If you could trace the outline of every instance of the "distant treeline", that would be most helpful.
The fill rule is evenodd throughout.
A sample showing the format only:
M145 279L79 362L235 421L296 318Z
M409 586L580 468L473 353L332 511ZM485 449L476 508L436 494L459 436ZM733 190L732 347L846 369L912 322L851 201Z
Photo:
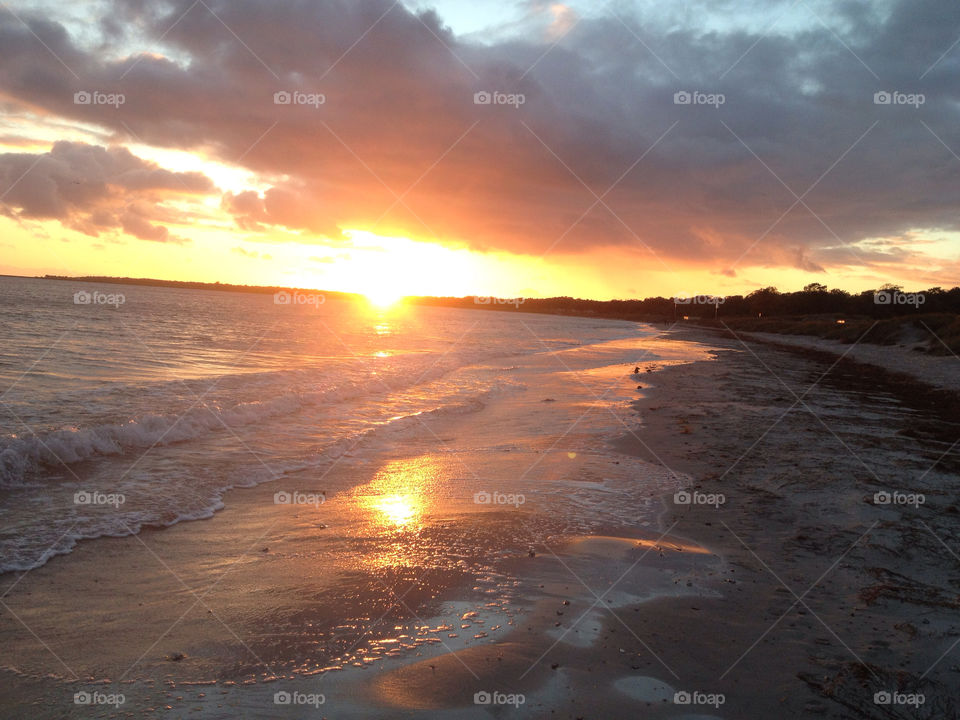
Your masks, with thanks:
M905 293L900 286L886 285L878 289L853 294L814 283L797 292L780 292L774 287L758 289L746 295L654 297L644 299L599 301L560 297L542 299L530 298L416 298L417 302L434 305L468 307L483 309L593 316L646 321L671 321L686 318L691 319L781 317L814 315L859 316L886 318L918 313L960 313L960 286L948 290L938 287Z

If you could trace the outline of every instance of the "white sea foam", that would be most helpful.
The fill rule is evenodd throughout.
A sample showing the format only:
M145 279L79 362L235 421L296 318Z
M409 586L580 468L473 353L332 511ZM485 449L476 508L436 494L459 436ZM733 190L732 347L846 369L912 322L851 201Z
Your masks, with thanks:
M454 401L369 423L356 433L341 437L308 455L269 465L272 473L254 465L251 473L231 476L227 479L176 485L170 480L165 486L146 490L137 480L133 482L142 497L137 507L110 512L95 508L77 510L76 503L71 501L72 493L86 488L83 482L59 487L59 494L48 492L33 497L33 502L45 508L43 515L48 518L59 515L62 523L35 525L29 543L0 541L0 572L28 570L44 564L54 556L69 553L79 540L105 536L118 537L138 533L144 525L166 527L184 521L210 518L224 507L223 495L229 490L275 480L334 461L346 454L360 451L371 442L395 443L422 431L425 424L450 416L464 415L481 410L492 395L523 389L519 383L503 381ZM132 423L126 428L96 428L111 440L94 447L84 440L70 449L86 453L85 458L113 454L102 450L149 447L171 424L168 418L158 419L150 418L142 423ZM264 413L248 407L230 417L232 427L241 427L245 424L284 416L304 406L298 403L280 410L275 405ZM163 443L185 442L217 429L211 421L203 421L175 440ZM132 432L132 442L125 437L127 445L117 445L116 430ZM71 526L67 533L61 530L68 519Z

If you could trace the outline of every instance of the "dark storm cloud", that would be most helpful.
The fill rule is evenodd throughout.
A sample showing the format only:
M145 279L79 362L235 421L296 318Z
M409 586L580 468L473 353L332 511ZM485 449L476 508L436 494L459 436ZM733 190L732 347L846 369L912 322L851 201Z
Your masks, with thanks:
M659 258L701 263L731 277L742 261L818 271L843 246L873 236L894 237L916 228L957 229L960 169L958 128L960 47L953 47L960 24L960 5L929 0L867 4L848 2L812 5L807 24L770 27L766 35L738 22L734 3L724 29L701 27L694 12L666 26L616 7L619 15L582 19L553 48L543 36L479 44L460 41L433 13L417 16L388 0L261 2L245 0L152 3L118 0L112 17L101 19L112 46L85 52L52 20L28 20L31 32L9 14L0 14L0 93L35 110L95 124L158 146L198 150L274 179L272 191L224 196L223 204L246 230L278 225L327 235L352 226L526 253L569 252L611 244L652 250ZM125 27L164 44L166 56L127 51ZM56 216L68 198L36 186L32 209ZM473 103L479 90L524 94L519 106ZM921 105L874 104L880 90L925 95ZM75 104L78 90L125 96L122 104ZM724 96L722 105L674 104L679 91ZM159 181L160 177L130 176L127 187ZM291 92L289 104L274 104L277 92Z

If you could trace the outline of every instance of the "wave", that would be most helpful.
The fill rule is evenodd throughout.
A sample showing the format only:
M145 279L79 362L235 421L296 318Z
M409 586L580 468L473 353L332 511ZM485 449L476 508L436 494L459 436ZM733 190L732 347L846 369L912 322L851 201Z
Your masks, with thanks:
M387 383L375 370L372 376L351 380L341 380L333 387L321 390L298 391L289 389L298 385L312 388L318 379L308 369L228 374L219 377L216 382L218 390L227 393L256 390L266 395L278 387L285 391L272 399L233 403L202 401L182 413L143 414L122 422L83 426L71 426L49 431L0 437L0 489L12 489L36 486L42 469L76 463L95 458L120 455L127 451L175 444L197 439L227 428L239 428L258 422L295 414L307 407L330 405L360 399L376 391L378 383L389 393L400 393L414 384L421 385L436 381L459 367L455 360L449 364L433 361L424 372L418 365L402 364L391 368L391 376L402 380L400 384ZM160 393L161 397L170 393L183 381L168 381L149 389L132 387L119 384L100 389L100 393L129 394ZM197 398L203 398L210 386L208 379L191 390ZM89 397L75 401L96 403L97 399Z
M96 425L85 428L72 427L29 435L9 436L0 441L0 488L9 489L29 486L31 473L44 467L75 463L103 456L120 455L126 451L175 444L196 439L227 428L237 428L270 419L297 413L306 406L346 401L363 394L362 384L352 384L327 391L308 393L288 392L270 400L242 402L225 408L201 401L181 414L147 414L122 423Z
M72 524L69 532L61 534L62 527L42 526L47 536L34 538L35 544L26 546L18 542L10 548L0 544L0 573L29 570L43 565L55 556L69 554L79 541L107 536L118 537L138 534L144 527L168 527L180 522L208 518L225 507L223 496L233 488L251 487L338 460L371 442L381 441L394 443L418 432L424 423L447 416L469 414L483 409L492 395L504 391L526 389L523 384L511 382L500 382L458 401L391 417L331 443L309 457L275 466L275 472L269 474L260 472L244 476L233 476L232 481L206 487L153 487L153 502L135 511L88 518ZM264 417L248 406L257 404L249 403L240 408L234 408L221 417L237 422L249 422ZM159 426L145 430L130 431L138 442L144 442L160 430ZM187 509L183 507L185 499L202 501ZM60 488L72 498L73 487ZM95 429L104 436L105 427ZM39 548L44 548L38 557Z

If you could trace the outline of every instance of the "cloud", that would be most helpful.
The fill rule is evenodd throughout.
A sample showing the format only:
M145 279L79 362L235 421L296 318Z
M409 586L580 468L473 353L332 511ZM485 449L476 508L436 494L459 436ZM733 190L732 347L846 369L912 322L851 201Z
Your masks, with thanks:
M54 219L73 229L95 237L104 231L120 228L124 232L143 240L184 243L184 239L170 234L166 227L150 223L157 220L172 222L183 220L182 216L165 209L162 200L168 196L200 196L213 193L216 189L209 178L197 172L180 173L169 171L135 156L123 147L103 147L59 140L47 153L0 153L0 187L5 188L0 201L0 207L7 216L23 219Z
M655 7L580 17L566 5L541 3L551 23L546 32L485 42L457 37L435 13L416 14L387 0L301 0L267 4L254 0L167 1L116 0L103 23L104 48L82 45L53 20L26 17L30 31L8 13L0 12L0 94L34 111L105 127L117 136L160 146L201 152L271 179L268 191L224 194L222 206L245 231L289 228L309 238L353 227L523 254L572 253L612 246L636 248L644 265L672 267L694 263L734 278L738 264L781 266L817 273L828 267L837 250L872 237L897 237L915 229L958 230L960 162L945 145L959 154L960 50L950 51L960 19L960 6L929 0L902 0L866 5L837 1L754 4L756 18L735 2L680 11ZM59 217L97 197L94 187L69 188L43 167L38 176L11 191L23 213ZM184 182L196 192L208 191L202 179L154 170L130 171L116 186L127 192L170 190ZM923 105L874 104L875 92L923 93ZM73 103L75 91L123 94L120 105ZM523 104L474 104L480 91L523 95ZM675 102L677 92L723 98L723 103ZM291 93L289 104L274 104L276 92Z
M167 228L163 226L151 224L147 218L131 207L126 210L120 217L120 223L124 232L139 239L156 242L182 244L188 244L189 240L170 234Z
M318 234L329 235L336 235L341 232L333 222L325 222L322 215L317 212L315 199L304 189L285 189L274 187L269 189L262 195L253 191L246 191L235 194L228 192L223 195L221 207L233 214L239 226L244 230L261 231L272 225L308 230Z

